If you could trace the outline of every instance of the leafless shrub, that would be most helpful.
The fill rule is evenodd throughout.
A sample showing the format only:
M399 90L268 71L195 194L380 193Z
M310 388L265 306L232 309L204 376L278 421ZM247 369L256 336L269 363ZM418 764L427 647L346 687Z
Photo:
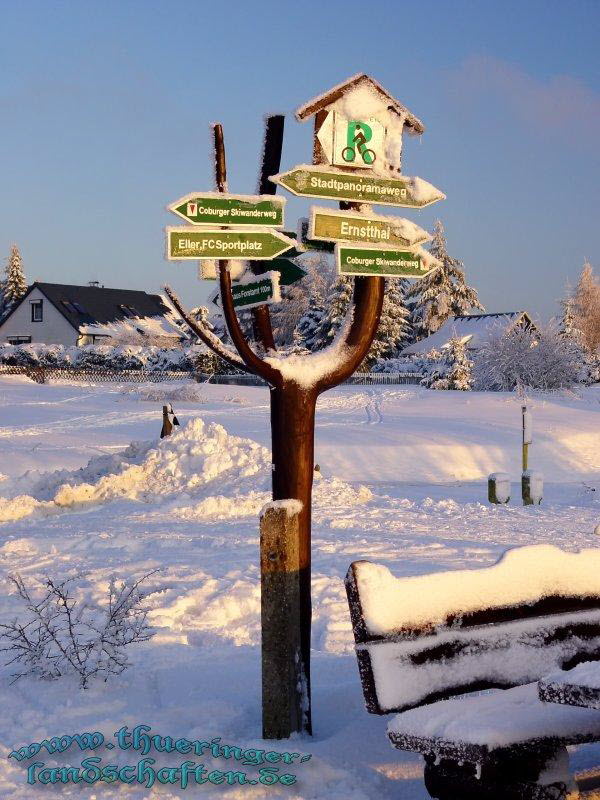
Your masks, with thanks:
M5 645L0 650L9 653L8 665L18 664L20 668L13 676L13 683L24 676L35 676L48 681L69 674L76 674L81 688L87 688L92 679L103 678L106 682L110 675L119 675L130 665L127 652L128 645L149 640L153 634L147 623L147 611L143 602L150 593L141 591L140 585L157 571L153 571L134 581L117 583L114 578L110 580L107 604L101 606L76 600L73 595L75 578L70 578L59 582L47 577L44 582L45 592L36 600L19 575L8 576L25 607L26 617L0 626L0 638Z

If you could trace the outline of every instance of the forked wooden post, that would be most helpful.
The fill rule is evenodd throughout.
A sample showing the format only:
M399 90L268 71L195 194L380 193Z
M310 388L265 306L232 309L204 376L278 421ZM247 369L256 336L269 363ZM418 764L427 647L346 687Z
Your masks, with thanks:
M269 503L263 510L260 521L262 665L262 711L263 739L287 739L291 733L305 730L307 721L306 692L306 676L303 669L301 630L302 624L299 536L299 514L302 504L297 500Z
M228 260L218 261L218 278L223 314L235 350L225 345L202 322L192 318L170 287L164 287L176 309L205 344L229 363L246 372L260 376L270 387L272 458L272 498L289 509L291 500L298 504L292 520L273 522L274 530L285 530L274 539L286 548L268 550L276 555L274 563L280 565L276 570L271 569L262 582L267 608L263 607L263 667L266 671L263 681L263 705L265 736L269 738L287 737L293 731L312 733L310 697L311 579L311 505L314 459L314 430L316 401L320 394L342 383L355 371L366 355L375 335L383 303L384 279L376 276L356 277L349 323L342 327L337 340L337 357L332 360L329 372L317 367L315 382L306 384L302 369L284 371L273 351L268 361L255 351L241 329L234 306ZM218 192L226 191L226 163L222 127L218 123L214 127L215 175ZM269 311L254 314L255 329L264 351L272 351ZM282 144L276 124L266 138L265 155L267 167L274 162ZM298 622L285 627L287 608L299 608ZM305 355L304 367L311 371L315 360L322 360L322 353ZM286 550L294 544L294 556ZM278 593L281 589L285 598L282 602ZM261 523L261 538L265 523Z

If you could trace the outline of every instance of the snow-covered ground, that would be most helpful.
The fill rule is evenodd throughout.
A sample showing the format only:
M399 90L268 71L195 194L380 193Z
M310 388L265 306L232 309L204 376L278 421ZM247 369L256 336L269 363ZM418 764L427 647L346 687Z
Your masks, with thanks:
M68 678L43 683L27 677L10 686L11 667L0 667L0 797L176 798L224 795L233 798L424 798L421 757L392 750L385 735L386 720L364 712L343 581L349 562L363 557L386 565L398 576L491 564L510 546L546 542L570 549L600 545L594 529L600 520L600 389L587 389L572 395L531 398L535 430L529 466L545 474L545 497L541 508L520 506L520 399L510 395L427 391L414 387L343 387L322 396L317 412L316 457L322 476L315 484L313 538L313 738L265 744L260 738L259 576L257 514L269 495L269 423L267 389L187 384L132 385L57 383L39 386L23 378L0 378L0 623L12 619L20 607L5 576L18 572L27 582L81 573L81 590L101 600L112 575L125 578L160 569L149 581L158 590L149 600L156 636L132 650L133 667L108 683L81 690ZM220 736L226 744L313 755L310 760L285 768L298 776L294 786L215 786L192 787L101 785L27 786L26 763L6 758L12 749L54 735L98 730L108 737L123 726L152 725L152 733L207 740ZM510 505L496 508L487 503L486 475L501 471L514 479ZM172 402L182 427L159 444L162 402ZM587 746L573 754L578 769L600 764L600 746ZM99 752L104 763L135 764L141 755L117 749ZM70 752L61 757L37 756L48 765L79 764L89 753ZM178 764L190 756L158 753L157 766ZM209 768L258 770L204 757Z

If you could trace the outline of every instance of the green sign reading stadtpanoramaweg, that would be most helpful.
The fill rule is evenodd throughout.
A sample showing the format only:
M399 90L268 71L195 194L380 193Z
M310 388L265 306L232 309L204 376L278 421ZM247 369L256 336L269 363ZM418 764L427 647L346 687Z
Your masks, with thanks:
M271 177L272 181L278 183L289 191L298 196L349 201L414 208L423 208L445 198L444 194L434 186L419 178L403 177L389 178L381 177L371 174L352 173L330 168L325 169L312 166L298 166L292 170Z
M339 274L365 276L375 275L385 277L405 277L422 278L432 270L425 265L421 255L412 251L406 251L375 249L336 245L336 258Z
M269 260L294 247L296 242L276 231L250 230L199 230L188 227L181 228L167 228L167 260L228 259Z

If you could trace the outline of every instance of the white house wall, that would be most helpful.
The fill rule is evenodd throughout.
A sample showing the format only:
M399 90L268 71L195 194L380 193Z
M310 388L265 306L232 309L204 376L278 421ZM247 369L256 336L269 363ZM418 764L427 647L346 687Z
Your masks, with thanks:
M18 307L0 327L0 343L6 343L11 336L31 336L32 343L58 344L69 346L77 344L78 332L43 294L39 289L35 288L21 303ZM43 322L32 322L30 301L43 300Z

